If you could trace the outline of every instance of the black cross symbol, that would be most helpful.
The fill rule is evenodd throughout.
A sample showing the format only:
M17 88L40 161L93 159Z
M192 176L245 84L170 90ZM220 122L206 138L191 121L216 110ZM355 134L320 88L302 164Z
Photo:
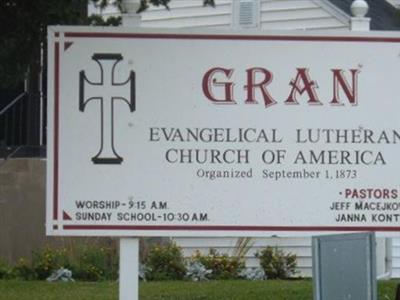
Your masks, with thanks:
M97 62L100 68L100 82L92 82L87 79L84 71L82 69L79 74L79 110L83 112L87 103L93 100L99 100L101 110L100 121L101 135L100 148L98 152L92 159L93 164L122 164L123 158L117 154L114 144L114 104L116 100L121 100L127 103L131 112L135 112L135 73L131 70L128 79L124 82L115 82L115 73L116 66L123 58L121 54L108 53L110 54L95 53L91 58ZM130 95L121 95L121 86L129 85L130 91ZM85 94L89 94L89 98L85 98Z

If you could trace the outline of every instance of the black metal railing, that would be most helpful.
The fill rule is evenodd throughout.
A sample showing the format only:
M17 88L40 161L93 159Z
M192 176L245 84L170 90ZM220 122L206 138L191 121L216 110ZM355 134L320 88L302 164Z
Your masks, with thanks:
M0 159L5 159L11 155L14 157L41 157L45 156L45 114L43 106L43 97L41 100L40 95L35 96L26 92L22 92L16 97L10 101L6 99L0 99L2 103L8 103L0 108Z
M26 144L27 136L26 138L27 119L26 117L27 113L26 102L28 98L28 94L26 92L22 92L22 93L4 107L0 112L0 146L5 147L12 147Z

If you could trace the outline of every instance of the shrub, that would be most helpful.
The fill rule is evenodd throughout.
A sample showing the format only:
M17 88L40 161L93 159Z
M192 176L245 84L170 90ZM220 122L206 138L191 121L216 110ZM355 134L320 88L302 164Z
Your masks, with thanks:
M265 280L266 278L264 269L260 267L257 267L253 268L244 269L240 272L239 276L244 279L249 280L255 281L258 280Z
M204 265L197 261L193 262L190 262L187 267L187 269L186 278L187 278L192 281L203 281L208 280L208 278L212 272L212 270L210 270L206 269Z
M268 247L257 253L255 256L259 258L261 267L263 268L268 279L286 279L296 274L297 260L296 255L290 253L286 254L281 250L277 248Z
M12 268L7 263L0 259L0 279L11 279L13 276Z
M80 250L75 262L71 267L73 274L73 278L88 281L96 281L110 279L116 279L118 270L118 257L116 253L114 248L110 247L85 246Z
M31 280L36 279L36 274L34 270L29 262L26 258L20 258L12 270L12 271L16 278L27 280Z
M186 270L181 248L174 243L163 245L155 245L150 248L148 255L145 262L147 268L146 279L151 280L174 280L183 279L186 273Z
M27 280L37 279L41 280L46 279L52 275L56 271L63 268L70 270L73 278L89 281L108 280L113 280L117 279L118 271L118 256L117 249L111 245L108 247L103 247L93 244L73 248L68 251L64 248L61 249L46 247L42 250L33 252L31 264L26 258L21 258L12 269L12 272L7 270L7 265L0 262L0 279L5 278L5 276L14 277ZM8 273L8 275L3 275Z
M71 266L69 258L68 258L66 249L55 249L50 247L46 247L42 250L37 252L33 252L32 263L33 267L33 271L35 272L37 279L43 280L47 278L55 271L61 268L70 268Z
M244 262L240 258L236 257L230 257L226 254L222 254L218 253L215 249L210 249L209 254L207 255L203 255L197 250L192 259L193 261L201 263L205 268L212 271L209 275L210 279L235 279L239 277L239 274L244 267Z

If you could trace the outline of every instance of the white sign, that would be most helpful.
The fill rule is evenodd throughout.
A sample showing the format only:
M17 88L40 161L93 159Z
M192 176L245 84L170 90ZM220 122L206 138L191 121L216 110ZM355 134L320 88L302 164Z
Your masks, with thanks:
M387 33L344 34L295 32L283 33L204 33L189 31L162 31L83 27L51 27L49 31L48 138L48 191L47 232L51 235L184 236L258 236L270 234L311 234L316 232L375 231L394 236L400 229L400 160L399 156L400 128L399 114L400 110L400 35Z

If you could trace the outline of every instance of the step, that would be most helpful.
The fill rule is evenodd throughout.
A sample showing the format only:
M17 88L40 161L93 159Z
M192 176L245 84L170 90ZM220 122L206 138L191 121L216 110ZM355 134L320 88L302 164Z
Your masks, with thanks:
M0 158L3 160L11 154L11 153L17 149L17 147L12 147L2 146L1 144L0 149Z
M25 172L29 172L30 170L30 166L29 159L8 159L7 161L3 162L3 163L0 167L0 174L5 174L14 172L18 173Z
M7 159L16 158L45 158L46 156L46 146L42 145L43 146L31 146L27 145L11 146L1 146L0 144L0 159L9 158Z
M24 194L20 187L14 187L0 186L0 211L1 211L6 207L10 205L15 205L15 204L20 202L23 200L23 196Z
M12 186L16 184L18 177L17 173L13 172L0 172L0 186Z

